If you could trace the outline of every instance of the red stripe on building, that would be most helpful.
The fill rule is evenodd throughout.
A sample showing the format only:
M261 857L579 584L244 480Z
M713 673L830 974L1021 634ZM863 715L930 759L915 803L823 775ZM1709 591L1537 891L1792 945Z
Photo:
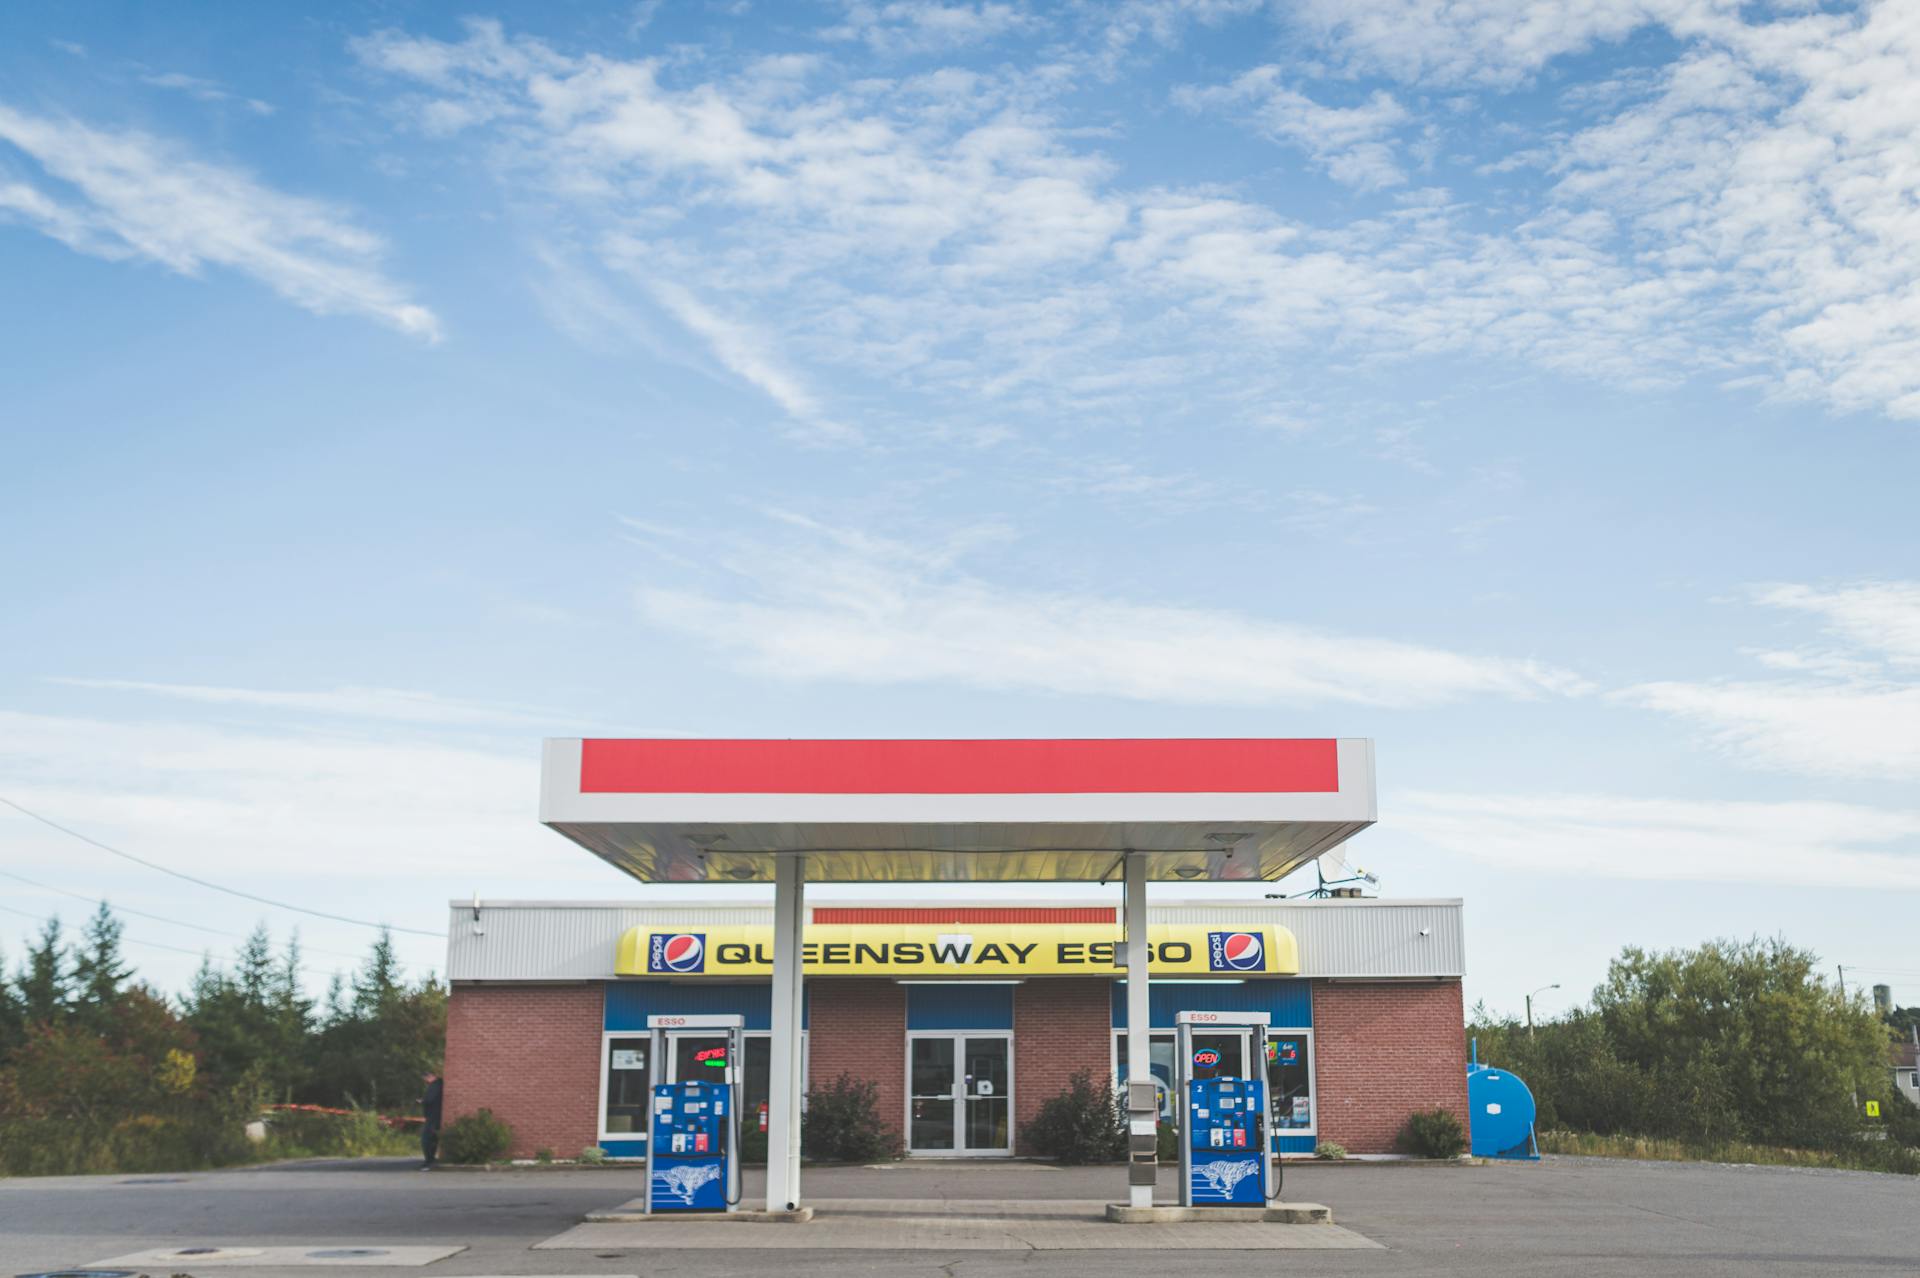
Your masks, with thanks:
M902 908L814 907L811 920L818 924L1068 924L1117 922L1114 907L1011 908Z
M603 739L582 742L581 789L583 793L730 794L1052 794L1141 793L1331 793L1339 791L1337 743L1331 739L841 740L679 740Z

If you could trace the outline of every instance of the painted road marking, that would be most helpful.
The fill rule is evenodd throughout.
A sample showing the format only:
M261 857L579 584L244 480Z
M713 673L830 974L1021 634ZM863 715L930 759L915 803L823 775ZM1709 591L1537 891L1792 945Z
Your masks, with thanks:
M156 1248L94 1262L86 1268L121 1268L170 1267L169 1272L191 1272L198 1268L247 1266L256 1267L420 1267L465 1251L466 1246L439 1246L360 1244L331 1244L318 1246L236 1247L200 1246Z

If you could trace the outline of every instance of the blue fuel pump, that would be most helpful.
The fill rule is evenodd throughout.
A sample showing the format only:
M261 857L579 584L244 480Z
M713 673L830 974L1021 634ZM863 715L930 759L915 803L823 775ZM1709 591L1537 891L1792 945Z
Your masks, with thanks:
M1182 1174L1180 1199L1183 1206L1263 1206L1279 1195L1277 1171L1271 1149L1271 1116L1267 1082L1264 1076L1269 1019L1266 1013L1182 1012L1175 1016ZM1195 1044L1195 1031L1244 1036L1237 1070L1231 1066L1218 1047Z
M647 1213L731 1212L741 1200L739 1081L744 1059L744 1018L737 1015L648 1017L652 1068L664 1073L669 1032L688 1032L704 1040L718 1037L724 1045L701 1048L692 1060L697 1076L652 1084L649 1116Z

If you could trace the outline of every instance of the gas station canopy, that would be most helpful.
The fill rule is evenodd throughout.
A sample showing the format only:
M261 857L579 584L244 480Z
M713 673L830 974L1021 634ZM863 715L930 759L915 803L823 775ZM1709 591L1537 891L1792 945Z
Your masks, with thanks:
M1126 853L1141 854L1151 879L1200 882L1277 880L1376 821L1373 749L1368 739L783 740L553 739L545 742L541 821L640 881L656 882L770 882L781 857L803 856L809 882L1116 880Z

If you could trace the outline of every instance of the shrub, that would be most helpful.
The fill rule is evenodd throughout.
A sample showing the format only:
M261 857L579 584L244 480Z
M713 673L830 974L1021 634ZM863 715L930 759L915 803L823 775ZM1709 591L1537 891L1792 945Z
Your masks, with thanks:
M1180 1160L1180 1153L1177 1127L1170 1123L1160 1122L1156 1128L1156 1158L1159 1163L1168 1164L1177 1164Z
M742 1132L740 1153L743 1164L763 1165L767 1162L768 1148L768 1134L759 1130L757 1120L749 1118Z
M513 1135L510 1127L485 1107L472 1114L462 1116L447 1124L441 1135L440 1148L441 1157L447 1162L461 1164L481 1164L504 1158L512 1147Z
M871 1162L898 1159L903 1151L899 1131L879 1117L877 1085L842 1074L827 1086L810 1091L802 1125L802 1150L811 1160L825 1162Z
M600 1165L608 1162L608 1153L604 1148L596 1145L584 1148L579 1154L578 1161L585 1165Z
M417 1134L392 1128L370 1111L356 1110L346 1115L311 1111L281 1110L266 1114L269 1140L265 1152L274 1157L330 1156L345 1157L365 1157L406 1154L417 1150Z
M541 1164L551 1164L554 1160L554 1154L551 1148L542 1147L535 1152L535 1161Z
M1023 1133L1024 1142L1036 1152L1068 1165L1121 1161L1127 1157L1129 1141L1125 1116L1118 1104L1110 1083L1103 1078L1097 1084L1087 1072L1073 1074L1065 1090L1045 1100Z
M1400 1145L1403 1151L1418 1157L1436 1159L1455 1158L1466 1149L1466 1132L1459 1118L1449 1110L1436 1108L1410 1115L1400 1135Z
M1315 1151L1315 1158L1330 1160L1340 1160L1348 1157L1348 1152L1344 1146L1336 1142L1330 1141L1322 1141L1317 1144Z

